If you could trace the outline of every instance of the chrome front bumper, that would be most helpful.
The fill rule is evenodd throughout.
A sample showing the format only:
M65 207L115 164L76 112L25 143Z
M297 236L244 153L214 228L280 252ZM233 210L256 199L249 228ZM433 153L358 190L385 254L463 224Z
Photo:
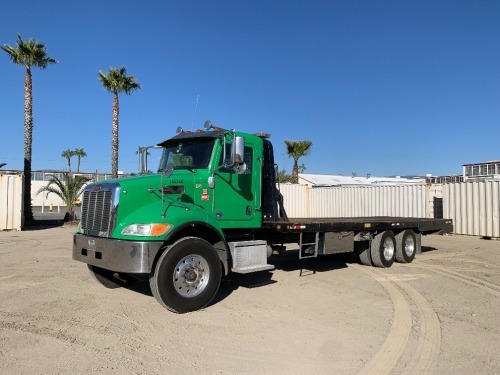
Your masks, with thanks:
M72 258L79 261L105 269L117 272L136 273L150 273L154 259L162 246L163 242L128 241L105 238L93 237L76 233L73 238L73 253Z

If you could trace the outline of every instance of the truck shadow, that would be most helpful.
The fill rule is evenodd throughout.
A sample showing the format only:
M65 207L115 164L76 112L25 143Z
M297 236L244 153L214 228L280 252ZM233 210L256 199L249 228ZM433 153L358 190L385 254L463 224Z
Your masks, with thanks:
M422 253L438 250L437 248L430 246L421 246L421 251Z
M35 221L25 225L22 230L26 232L29 231L37 231L60 227L67 225L67 226L71 226L74 225L70 223L66 223L62 220L37 220L39 219L35 220ZM78 224L74 224L75 230L77 225Z
M273 264L276 268L276 269L288 272L293 271L301 271L301 276L303 276L304 271L314 274L317 272L325 272L333 270L346 268L348 263L357 263L357 257L350 253L343 253L318 256L318 258L313 258L299 259L298 250L290 250L280 255L273 256L269 259L269 263Z
M348 264L359 263L358 258L352 253L333 254L316 258L300 259L296 250L290 250L280 255L274 255L269 258L269 263L274 265L276 270L287 272L299 271L298 277L311 277L318 273L347 268ZM240 287L247 288L258 288L279 282L273 279L273 271L264 271L255 273L243 274L231 273L222 280L218 293L211 302L209 306L215 305L228 297ZM149 284L146 280L141 280L126 288L132 291L148 296L153 297Z
M154 297L152 293L148 280L138 280L137 282L132 285L128 286L125 286L126 289L148 296L155 298Z
M301 272L297 277L313 276L318 272L324 272L346 268L349 263L359 263L356 256L349 254L334 254L317 258L299 259L298 252L292 250L280 255L275 255L269 258L269 263L274 265L276 270L288 272L297 271ZM273 280L273 271L266 271L247 274L240 274L230 273L222 282L218 293L209 306L217 304L226 298L240 287L249 288L256 288L276 283L279 281Z
M276 283L278 282L272 279L273 273L268 271L262 271L264 272L259 272L247 274L238 274L230 273L227 277L222 280L219 290L217 294L214 298L209 305L210 306L217 304L225 299L240 287L249 288L255 288L265 286Z

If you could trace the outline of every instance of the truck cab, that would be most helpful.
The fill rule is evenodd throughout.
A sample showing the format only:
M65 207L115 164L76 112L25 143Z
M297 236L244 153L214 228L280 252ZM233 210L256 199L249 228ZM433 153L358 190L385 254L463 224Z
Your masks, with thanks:
M160 143L163 150L157 173L117 179L88 185L83 194L81 221L73 241L73 259L87 263L93 277L105 285L130 284L138 278L148 278L154 295L162 305L176 312L184 312L203 307L210 301L217 290L222 276L230 272L249 272L272 269L267 263L267 242L260 240L256 241L252 233L262 227L263 216L262 195L264 152L265 135L245 134L218 128L207 122L205 130L191 132L180 129L175 136Z

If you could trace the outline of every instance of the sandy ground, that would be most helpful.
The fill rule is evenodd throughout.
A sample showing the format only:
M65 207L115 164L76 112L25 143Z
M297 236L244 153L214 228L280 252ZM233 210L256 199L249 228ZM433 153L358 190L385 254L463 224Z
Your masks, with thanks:
M106 289L93 281L85 264L71 260L71 242L74 226L20 232L0 232L0 374L225 374L500 374L500 241L458 236L428 236L423 238L424 252L410 265L396 264L388 270L361 266L349 254L299 262L294 251L273 259L277 269L268 273L231 276L225 280L215 301L204 310L182 315L173 314L160 306L152 296L147 283L136 284L132 289Z

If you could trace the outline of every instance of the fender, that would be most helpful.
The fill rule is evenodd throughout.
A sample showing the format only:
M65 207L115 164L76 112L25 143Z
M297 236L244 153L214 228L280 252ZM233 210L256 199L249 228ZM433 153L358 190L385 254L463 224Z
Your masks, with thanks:
M115 235L121 235L121 232L125 226L136 223L153 223L151 222L171 224L172 228L162 237L148 237L134 236L134 240L142 239L148 241L161 241L165 244L170 245L180 238L189 236L198 237L206 240L212 244L223 264L225 274L228 275L230 251L223 232L215 218L201 207L195 204L190 203L173 201L168 203L163 215L150 215L153 210L158 211L158 204L151 204L144 206L133 212L128 216L120 219L120 223L115 230ZM129 236L126 236L127 239L133 239ZM163 251L156 256L159 257Z
M172 244L184 237L197 237L205 240L212 244L218 255L224 267L224 274L227 275L229 271L229 255L230 253L228 245L224 235L218 226L214 226L209 223L197 221L185 223L170 231L165 239L165 243Z
M121 209L117 220L117 224L113 231L113 237L116 238L132 240L159 241L164 241L170 231L163 236L154 237L146 236L125 236L120 233L127 225L136 224L163 223L172 225L173 229L186 223L195 221L204 222L209 221L208 216L204 209L191 203L173 201L165 204L163 208L156 202L147 204L130 212L124 213Z

